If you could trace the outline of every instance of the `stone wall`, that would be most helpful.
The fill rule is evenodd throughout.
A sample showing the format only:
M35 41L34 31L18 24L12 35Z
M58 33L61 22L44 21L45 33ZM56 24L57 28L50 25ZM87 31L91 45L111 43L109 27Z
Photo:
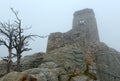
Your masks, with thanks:
M74 13L73 24L72 29L67 32L63 33L59 32L53 33L50 34L48 40L47 52L48 52L57 48L58 48L70 45L77 47L82 47L89 43L90 42L94 42L99 41L99 37L97 27L96 18L95 20L95 15L92 9L82 9L84 10L77 11Z

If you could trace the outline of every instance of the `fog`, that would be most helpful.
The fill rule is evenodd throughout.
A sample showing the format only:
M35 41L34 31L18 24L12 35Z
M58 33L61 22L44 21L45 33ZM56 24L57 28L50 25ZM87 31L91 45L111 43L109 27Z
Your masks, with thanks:
M120 39L120 32L119 34L120 28L120 17L119 19L120 13L120 4L119 6L120 1L118 0L90 0L92 1L88 0L0 0L0 21L2 21L2 22L10 20L10 21L14 21L15 17L11 10L10 9L11 7L19 11L19 16L22 21L23 27L28 27L32 26L33 27L24 34L28 34L47 35L51 34L49 33L58 32L65 32L71 29L72 28L72 24L73 14L75 11L80 10L86 8L91 8L94 10L96 17L98 28L100 39L101 41L106 43L109 46L116 49L116 50L120 51L120 47L119 43ZM46 51L47 43L47 38L42 39L38 38L33 41L30 42L30 46L32 49L31 51L23 53L26 55L32 54L38 52L44 52ZM3 46L1 46L0 49L0 57L6 56L7 54L7 49Z

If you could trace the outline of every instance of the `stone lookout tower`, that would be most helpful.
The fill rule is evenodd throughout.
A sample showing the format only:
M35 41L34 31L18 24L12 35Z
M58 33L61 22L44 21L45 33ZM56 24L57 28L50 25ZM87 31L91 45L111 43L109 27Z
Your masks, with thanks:
M86 41L99 41L99 37L97 27L96 18L95 20L95 15L92 9L87 9L89 8L81 10L80 11L76 11L74 14L73 23L72 30L74 30L74 32L80 32L78 33L82 36L80 37L84 37L84 40L86 37Z
M74 14L73 21L72 29L70 31L63 33L58 32L54 33L51 33L49 36L48 41L47 52L48 52L57 48L58 48L70 45L78 47L83 46L84 46L84 43L87 43L99 41L99 37L97 27L96 18L95 20L95 15L92 9L88 9L89 8L85 9L82 10L78 11L77 10Z

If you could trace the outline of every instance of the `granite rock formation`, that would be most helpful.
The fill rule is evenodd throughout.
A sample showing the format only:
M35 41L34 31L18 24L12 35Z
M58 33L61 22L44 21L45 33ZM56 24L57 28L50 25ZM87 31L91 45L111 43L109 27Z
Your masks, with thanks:
M81 77L81 75L88 77L87 78L87 80L92 80L96 79L95 75L89 74L90 76L87 75L87 70L85 60L82 52L80 52L82 51L78 49L73 47L62 47L64 48L60 48L53 51L49 53L49 54L44 57L43 62L38 68L27 70L25 71L28 72L28 73L33 75L35 74L38 79L38 81L70 81L73 79L71 78L77 77ZM80 68L82 69L79 69ZM45 78L42 78L43 77Z
M39 52L41 53L36 53L32 55L28 55L21 59L21 63L22 67L21 69L22 71L33 68L37 68L41 63L43 58L43 55L46 53Z

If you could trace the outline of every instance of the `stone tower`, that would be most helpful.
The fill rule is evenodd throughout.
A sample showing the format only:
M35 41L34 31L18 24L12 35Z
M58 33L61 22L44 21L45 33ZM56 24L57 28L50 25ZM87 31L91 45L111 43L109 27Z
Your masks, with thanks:
M94 41L99 41L99 37L98 32L97 25L95 17L95 15L92 9L87 9L89 8L81 10L80 11L76 11L74 14L73 23L72 30L74 30L74 32L79 32L80 36L84 38L82 39L87 39L85 40L89 42Z
M97 27L95 16L95 15L92 9L82 9L84 10L77 11L74 13L73 24L72 29L70 31L63 33L58 32L56 33L51 33L49 36L48 41L47 52L48 52L57 48L58 48L70 45L77 47L82 47L92 42L100 41L99 40L99 39Z

